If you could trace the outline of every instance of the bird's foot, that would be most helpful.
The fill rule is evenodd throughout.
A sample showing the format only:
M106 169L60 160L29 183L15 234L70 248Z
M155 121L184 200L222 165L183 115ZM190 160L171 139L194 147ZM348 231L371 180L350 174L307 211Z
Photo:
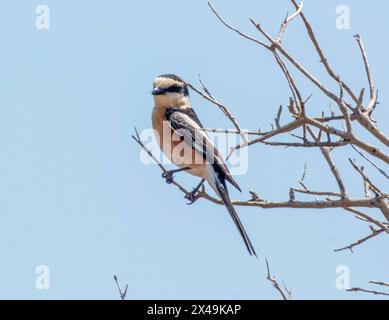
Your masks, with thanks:
M163 177L166 181L166 183L171 184L173 181L173 173L171 171L167 171L163 173L162 174L162 179Z
M204 192L205 190L204 186L203 184L205 180L204 179L191 191L193 192L188 193L185 197L189 202L186 204L190 205L197 201L201 196L201 192Z
M184 167L186 168L182 168L169 171L164 171L166 172L162 173L162 177L165 179L168 184L171 184L173 181L173 174L176 173L189 170L190 168L188 167Z
M189 201L189 202L186 204L191 205L199 199L199 194L198 189L195 188L193 191L185 195L185 199Z

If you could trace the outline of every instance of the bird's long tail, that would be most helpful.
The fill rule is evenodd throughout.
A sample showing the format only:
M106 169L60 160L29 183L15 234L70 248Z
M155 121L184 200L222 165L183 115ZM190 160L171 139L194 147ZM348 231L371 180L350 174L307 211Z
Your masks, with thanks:
M257 257L255 250L247 234L234 207L231 202L226 185L225 180L217 174L213 168L209 168L209 174L206 179L210 185L219 196L225 205L229 212L243 240L250 255L253 255Z

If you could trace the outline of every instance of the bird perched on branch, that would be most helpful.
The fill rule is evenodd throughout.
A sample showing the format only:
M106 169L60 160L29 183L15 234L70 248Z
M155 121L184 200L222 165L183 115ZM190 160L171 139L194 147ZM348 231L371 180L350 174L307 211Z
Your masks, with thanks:
M190 103L188 87L184 80L177 76L172 74L165 74L157 77L154 81L152 94L154 97L154 107L152 115L152 125L161 149L164 153L179 169L169 171L163 174L166 179L171 182L173 173L185 171L206 181L221 199L227 208L245 244L250 255L256 255L254 248L231 202L227 188L226 181L232 185L241 192L241 190L231 175L226 165L224 160L214 145L203 130L203 127ZM193 191L190 198L194 201L196 193L202 184L201 182Z

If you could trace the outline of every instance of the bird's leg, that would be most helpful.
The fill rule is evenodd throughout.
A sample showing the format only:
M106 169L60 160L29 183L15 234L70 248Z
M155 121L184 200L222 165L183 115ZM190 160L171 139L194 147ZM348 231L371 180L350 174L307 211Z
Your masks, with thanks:
M186 168L174 169L176 170L164 171L166 172L162 173L162 177L165 179L168 184L171 184L173 181L173 174L176 173L183 171L186 171L190 169L189 167L184 167Z
M186 204L190 205L193 204L198 198L198 192L199 190L202 186L205 181L205 179L202 179L200 183L191 191L193 192L188 193L185 197L185 199L189 200L189 203Z

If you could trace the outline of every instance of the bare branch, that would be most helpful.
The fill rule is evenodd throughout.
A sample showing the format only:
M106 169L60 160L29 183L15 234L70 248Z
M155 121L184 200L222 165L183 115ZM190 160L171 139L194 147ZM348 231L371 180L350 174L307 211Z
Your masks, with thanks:
M361 288L355 287L356 288L352 288L345 291L352 292L361 292L368 293L372 294L377 295L389 296L389 293L382 292L374 290L369 290Z
M389 293L381 291L364 289L360 288L352 288L347 290L347 291L352 292L361 292L368 293L372 294L377 295L389 296ZM389 286L389 283L385 282L371 280L370 282L369 280L369 284L372 284L380 286L387 287Z
M371 66L370 66L365 47L360 35L358 34L357 34L354 36L360 48L364 63L368 80L370 89L370 97L371 99L375 99L375 91L374 82L373 80Z
M343 100L343 93L344 89L343 84L339 76L338 80L340 89L340 95L338 103L339 108L345 120L347 131L347 133L348 135L352 135L352 126L349 113L348 112L347 107Z
M273 202L268 202L261 199L245 201L232 201L233 205L237 206L258 207L265 209L278 208L289 208L312 209L341 208L352 210L352 208L362 207L367 208L378 208L381 206L380 199L376 198L364 199L346 199L319 201L309 201L305 202L301 201ZM137 132L136 131L136 136L132 136L133 138L159 166L163 173L167 172L167 171L144 145L141 141ZM223 201L212 197L203 189L199 191L198 198L203 198L211 202L219 205L223 205ZM190 194L187 190L174 180L171 183L187 196ZM361 214L363 218L375 223L380 227L385 228L385 226L376 222L367 215Z
M242 137L243 141L247 141L246 137L242 134L242 131L236 119L228 108L224 105L220 103L215 99L214 99L212 95L208 94L209 90L204 86L202 82L201 83L206 93L205 94L192 85L188 83L187 84L188 86L198 94L208 101L212 103L218 107L231 122L236 129Z
M269 264L267 258L265 258L267 270L267 280L269 280L272 284L274 288L278 291L283 299L284 300L290 300L291 298L291 293L286 287L284 283L284 288L286 292L287 293L285 293L276 280L275 277L271 275Z
M121 300L126 300L126 297L128 288L128 284L126 284L125 289L123 292L119 283L118 277L115 274L114 276L114 280L117 286L120 296Z
M281 104L280 106L277 113L275 120L276 128L279 129L280 129L281 125L280 124L280 120L283 109Z
M389 175L375 163L368 158L360 151L353 145L350 146L361 156L367 161L374 167L385 177L389 180Z
M342 196L340 193L325 191L318 191L304 190L300 189L292 188L293 191L297 193L308 194L308 195L323 196L339 197L343 197Z
M277 37L276 40L279 43L281 43L282 39L282 37L289 23L290 22L302 12L303 6L304 4L302 0L296 11L290 16L287 15L281 26Z
M374 284L384 286L388 286L389 288L389 283L387 282L383 282L371 280L372 281L369 281L370 284Z
M363 179L369 186L371 190L375 192L377 196L381 196L385 194L377 187L377 186L372 183L368 176L364 173L363 168L360 168L357 164L355 160L349 159L349 161L355 170L361 175Z
M222 18L214 8L210 2L208 2L208 5L219 20L229 29L235 32L241 36L266 48L269 48L269 46L262 42L248 35L233 27Z
M330 142L318 142L320 143L314 142L308 142L308 141L304 143L282 142L262 141L259 142L266 145L284 147L310 148L325 147L331 148L338 147L342 147L350 144L350 143L346 141Z
M308 34L320 58L320 60L323 64L328 74L335 80L338 78L337 74L333 71L318 42L311 26L304 14L305 13L300 13L300 17L301 17L306 28ZM345 89L350 96L354 101L355 102L357 102L357 97L346 83L342 82L342 84ZM297 9L298 7L297 1L293 0L292 1L292 2Z
M376 237L385 231L384 229L380 229L378 230L372 227L370 227L371 231L371 234L349 245L339 249L336 249L333 251L338 252L346 250L351 250L349 251L353 252L353 248L364 243L369 240Z
M389 137L384 134L378 127L376 123L373 122L369 116L369 111L367 110L364 112L361 108L357 108L356 113L356 118L361 125L367 130L382 143L386 146L389 147Z
M333 161L330 153L330 149L326 147L320 147L320 149L332 172L338 184L340 192L342 198L347 198L348 196L342 179L340 175L340 173L337 167ZM320 143L320 138L316 136L313 132L310 127L308 127L308 131L311 135L316 141L318 143Z
M203 128L198 129L201 131L213 133L217 133L232 134L237 135L241 134L248 135L263 136L270 132L261 132L260 130L256 131L252 130L253 131L242 130L239 132L238 130L230 129L221 129Z
M284 48L277 42L263 29L261 25L254 20L250 19L251 23L256 27L258 31L264 35L267 40L271 43L271 47L266 49L273 51L276 49L290 62L307 78L314 84L327 96L333 100L338 101L336 95L331 92L316 78L305 68L303 67L301 63L291 56L285 48Z
M306 177L308 168L308 164L306 161L304 165L304 170L301 178L300 181L301 185L303 183Z
M362 220L367 221L375 225L379 228L383 230L387 233L389 234L389 228L381 222L360 211L355 209L355 206L351 207L346 207L343 209L354 214L359 218Z
M346 140L348 140L353 144L359 147L373 156L380 159L388 164L389 164L389 155L385 153L376 147L369 144L357 138L353 135L350 135L342 131L324 124L319 121L315 120L317 119L308 118L303 119L306 123L316 127L322 131L331 134L341 137Z
M283 202L259 201L255 201L251 200L247 201L237 201L239 200L232 201L232 204L236 206L251 207L257 207L265 209L283 208L304 209L319 209L342 208L346 209L349 208L378 208L378 202L376 198L371 198L369 199L344 199L336 200L314 201L287 201ZM216 204L223 205L223 202L211 196L207 193L200 192L199 197L210 201Z
M303 121L304 120L300 119L292 122L276 130L274 130L266 134L261 137L254 140L248 142L242 143L232 148L227 158L229 158L232 153L241 148L250 146L252 145L266 140L282 133L284 133L289 132L294 130L302 125Z
M299 113L302 113L303 103L302 97L297 87L296 83L287 67L285 63L276 51L274 51L273 54L276 60L276 61L280 67L286 78L292 94L294 102L294 105L296 105L299 111ZM296 113L292 111L291 114L296 114ZM291 104L290 103L290 107L289 110L291 108Z
M135 137L133 134L132 137L142 148L153 160L155 163L159 166L163 173L166 173L167 171L165 168L152 153L149 149L147 149L141 140L138 133L137 129L135 127ZM182 192L186 195L188 195L191 193L188 191L173 179L172 180L171 184L175 186Z

